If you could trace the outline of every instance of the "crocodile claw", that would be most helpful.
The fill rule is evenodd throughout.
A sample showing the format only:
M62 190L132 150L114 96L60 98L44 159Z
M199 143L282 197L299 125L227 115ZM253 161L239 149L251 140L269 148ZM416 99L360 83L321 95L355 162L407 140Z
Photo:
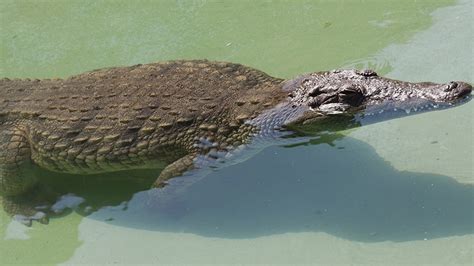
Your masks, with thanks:
M14 220L25 225L29 227L31 226L33 221L37 221L41 223L42 224L47 224L49 223L49 219L46 213L39 211L33 215L29 216L18 214L17 214L13 216L13 220Z

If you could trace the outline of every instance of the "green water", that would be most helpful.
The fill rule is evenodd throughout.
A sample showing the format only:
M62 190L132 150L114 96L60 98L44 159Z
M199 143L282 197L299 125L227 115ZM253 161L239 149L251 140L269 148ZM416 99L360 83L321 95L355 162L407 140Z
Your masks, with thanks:
M31 228L21 227L0 211L0 264L116 263L223 264L248 264L252 263L281 264L313 263L412 264L428 263L449 264L468 264L473 262L473 164L472 125L473 103L453 109L385 122L355 130L330 145L311 145L292 148L271 147L247 161L214 173L182 194L167 209L158 208L145 190L157 173L148 171L88 177L66 176L40 171L42 178L65 194L70 192L85 198L88 204L101 209L86 217L74 212L52 220L48 226L36 224ZM372 66L380 73L397 79L444 81L453 79L473 82L473 14L471 1L371 1L0 1L1 32L0 77L62 77L97 68L184 58L203 58L236 62L258 68L272 75L288 78L302 73L347 66ZM129 201L127 210L119 204Z

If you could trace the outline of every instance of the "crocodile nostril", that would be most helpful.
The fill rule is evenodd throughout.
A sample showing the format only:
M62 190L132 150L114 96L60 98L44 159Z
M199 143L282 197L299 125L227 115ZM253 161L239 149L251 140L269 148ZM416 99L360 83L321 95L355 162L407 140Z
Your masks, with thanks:
M452 91L454 89L458 87L458 83L453 81L449 83L448 83L444 90L446 92Z

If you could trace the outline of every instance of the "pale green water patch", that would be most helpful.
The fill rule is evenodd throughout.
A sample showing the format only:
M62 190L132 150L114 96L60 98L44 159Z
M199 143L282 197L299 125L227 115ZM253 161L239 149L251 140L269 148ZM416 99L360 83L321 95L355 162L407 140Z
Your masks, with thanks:
M82 218L76 214L71 214L58 220L58 222L52 221L49 226L42 226L36 225L31 228L28 228L18 223L12 223L10 218L2 211L0 214L0 265L16 264L47 265L53 265L59 262L69 259L77 248L82 244L78 237L78 227Z
M417 31L427 27L431 19L429 14L438 7L453 3L449 1L300 1L96 1L3 1L1 10L2 24L1 28L2 50L0 59L3 63L0 76L19 77L61 77L96 68L152 62L161 60L185 58L202 58L231 61L253 66L278 76L289 77L305 72L340 67L340 63L364 57L391 43L405 41Z

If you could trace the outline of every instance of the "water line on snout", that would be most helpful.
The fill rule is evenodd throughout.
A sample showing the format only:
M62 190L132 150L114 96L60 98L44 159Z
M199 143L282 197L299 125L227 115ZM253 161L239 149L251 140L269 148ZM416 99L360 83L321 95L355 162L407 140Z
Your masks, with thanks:
M454 102L435 102L425 99L415 99L408 102L388 102L375 105L369 106L364 110L354 116L354 120L362 125L366 125L388 120L394 119L421 113L446 109L451 107L460 105L468 102L472 97L472 95L468 95Z

